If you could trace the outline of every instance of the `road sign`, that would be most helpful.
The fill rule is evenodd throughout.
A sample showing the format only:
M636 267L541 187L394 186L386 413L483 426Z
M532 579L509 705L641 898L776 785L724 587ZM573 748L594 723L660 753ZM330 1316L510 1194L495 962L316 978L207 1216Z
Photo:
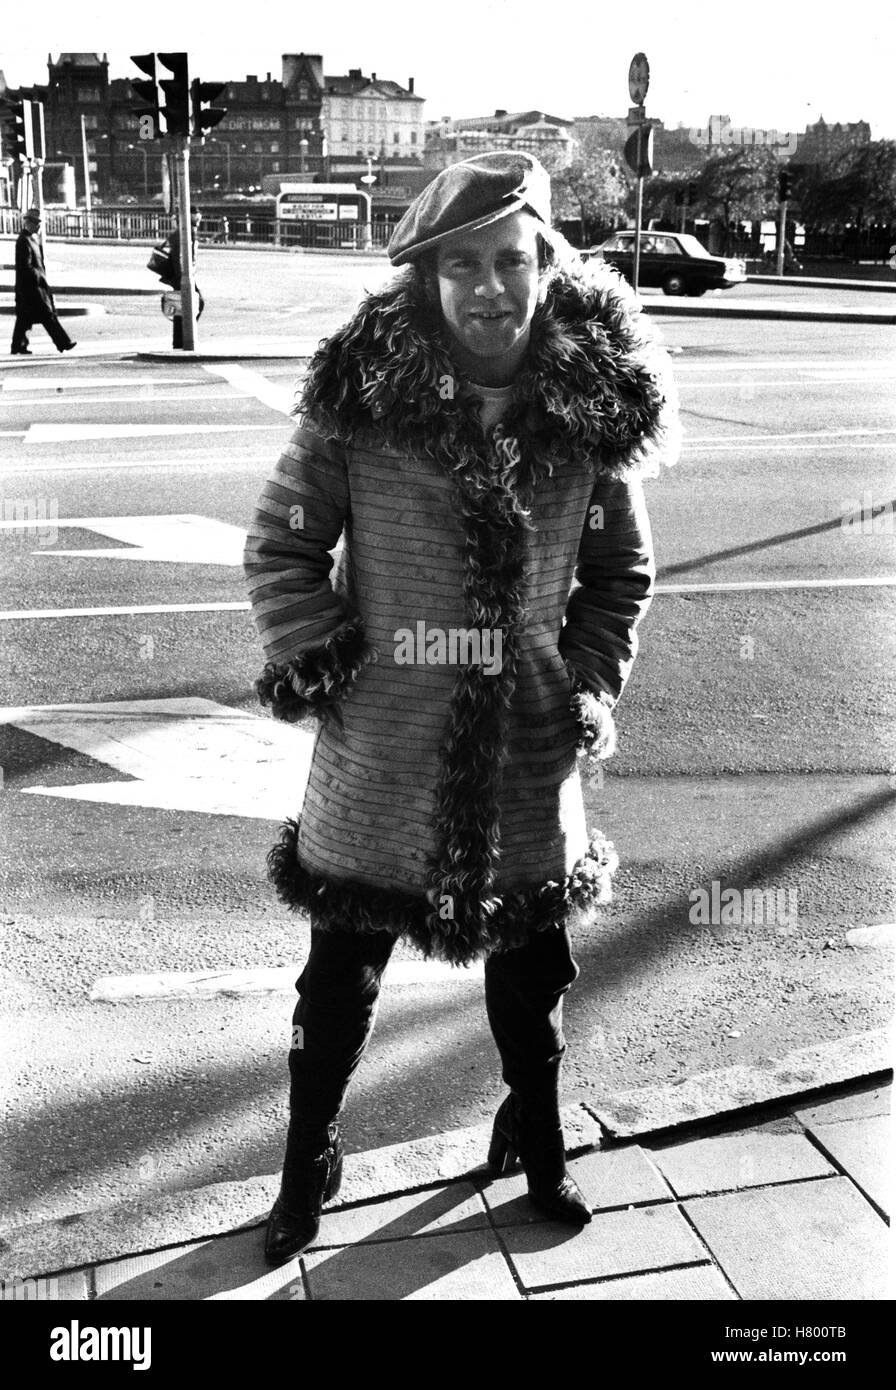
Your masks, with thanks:
M633 58L630 65L628 82L631 101L636 105L642 105L645 100L649 85L650 68L645 54L639 52Z
M636 126L645 122L645 108L643 104L629 108L627 119L627 126Z
M639 133L636 129L627 139L624 149L624 157L629 167L639 178L648 177L653 173L653 127L641 131L641 157L639 165L638 158L638 147Z

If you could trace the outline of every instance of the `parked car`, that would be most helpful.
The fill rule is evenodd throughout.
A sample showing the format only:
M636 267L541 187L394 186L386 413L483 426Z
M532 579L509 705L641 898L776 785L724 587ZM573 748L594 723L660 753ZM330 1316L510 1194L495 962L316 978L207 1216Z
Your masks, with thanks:
M710 289L725 289L746 281L745 260L711 255L695 236L689 234L646 231L641 234L639 273L639 287L661 287L667 295L700 296ZM633 276L634 230L618 232L598 246L582 253L585 258L598 257L615 266L630 282Z

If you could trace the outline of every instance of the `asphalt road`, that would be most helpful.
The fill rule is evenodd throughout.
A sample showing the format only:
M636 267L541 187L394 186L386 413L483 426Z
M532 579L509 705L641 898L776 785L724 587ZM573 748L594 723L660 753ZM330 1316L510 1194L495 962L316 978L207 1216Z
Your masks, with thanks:
M266 881L263 862L280 818L297 810L307 736L260 713L250 687L261 663L238 568L242 532L264 478L287 436L295 368L289 360L232 365L56 358L11 364L0 376L2 769L2 982L10 1095L4 1210L12 1223L86 1209L120 1197L275 1171L282 1156L291 993L238 992L231 970L283 968L291 979L307 949L307 923L286 914ZM620 751L600 784L585 787L590 821L615 839L622 861L615 902L598 927L575 937L582 975L569 999L566 1097L600 1105L624 1091L746 1065L762 1067L800 1046L837 1041L882 1025L891 1010L888 952L848 945L850 928L893 920L893 558L893 329L665 319L662 330L676 357L688 444L679 466L649 486L662 588L642 628L642 650L620 712ZM384 992L374 1045L353 1086L346 1142L367 1149L488 1118L502 1091L476 973L437 971L400 951ZM381 266L232 253L264 269L211 301L230 317L226 331L272 332L273 315L300 306L315 334L335 325ZM692 894L713 884L782 893L777 921L705 925L691 920ZM145 999L130 976L205 971L207 995ZM277 259L297 278L271 309L266 280Z

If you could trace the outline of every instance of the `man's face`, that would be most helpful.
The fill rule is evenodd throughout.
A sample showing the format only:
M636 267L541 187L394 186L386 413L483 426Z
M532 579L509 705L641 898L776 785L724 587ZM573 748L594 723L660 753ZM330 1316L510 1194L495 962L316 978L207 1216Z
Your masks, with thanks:
M439 247L436 269L442 314L462 363L470 368L495 366L503 360L517 366L525 353L531 321L538 302L539 283L537 221L526 212L519 212L476 231L459 233Z

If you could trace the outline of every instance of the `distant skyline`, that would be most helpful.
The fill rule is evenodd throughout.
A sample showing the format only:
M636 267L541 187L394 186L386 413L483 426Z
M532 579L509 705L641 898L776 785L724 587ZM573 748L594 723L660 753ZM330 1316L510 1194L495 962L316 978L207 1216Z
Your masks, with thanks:
M789 1L747 12L743 7L695 0L684 10L656 0L644 0L618 15L587 0L570 0L551 9L528 0L460 0L427 6L419 0L391 0L388 10L367 0L350 0L306 14L285 0L257 0L251 9L229 10L217 0L185 0L176 13L122 6L119 0L95 0L86 8L61 0L43 0L39 6L16 9L14 32L0 50L0 65L11 87L46 82L47 52L92 51L108 53L111 77L138 76L128 58L132 52L187 49L198 75L207 80L239 80L251 73L279 78L283 52L322 53L327 73L344 73L354 66L405 85L412 74L428 119L489 114L495 109L540 109L570 118L624 113L628 105L627 71L633 53L644 50L652 68L646 109L670 125L703 126L710 114L728 114L734 125L799 132L822 116L830 123L868 120L874 138L896 138L890 59L896 37L892 0L866 0L851 27L848 11L825 11L819 19L806 17L806 6Z

